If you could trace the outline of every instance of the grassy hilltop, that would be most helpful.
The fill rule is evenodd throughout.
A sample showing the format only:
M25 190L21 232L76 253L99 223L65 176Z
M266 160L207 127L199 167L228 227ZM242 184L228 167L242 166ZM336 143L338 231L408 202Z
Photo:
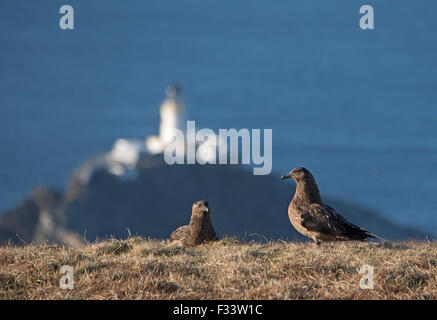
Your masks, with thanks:
M233 239L225 239L215 243L192 248L179 247L165 241L153 241L136 237L125 240L106 240L74 249L50 245L17 247L11 246L0 247L0 299L437 299L437 243L432 242L372 243L340 243L315 246L309 243L272 242L267 244L257 243L241 243ZM360 288L360 269L363 263L374 267L374 290L364 290ZM64 264L74 267L74 290L60 289L59 282L62 276L60 269Z

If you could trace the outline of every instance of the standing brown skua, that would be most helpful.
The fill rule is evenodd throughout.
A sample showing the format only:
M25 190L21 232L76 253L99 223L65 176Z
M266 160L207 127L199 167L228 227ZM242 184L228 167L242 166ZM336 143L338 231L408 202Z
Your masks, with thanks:
M283 180L289 178L294 179L297 185L295 195L288 208L289 219L296 230L305 236L310 238L318 245L322 241L364 241L369 238L375 238L380 239L379 237L349 222L332 208L330 206L323 204L317 184L312 174L305 168L300 167L294 169L282 177Z

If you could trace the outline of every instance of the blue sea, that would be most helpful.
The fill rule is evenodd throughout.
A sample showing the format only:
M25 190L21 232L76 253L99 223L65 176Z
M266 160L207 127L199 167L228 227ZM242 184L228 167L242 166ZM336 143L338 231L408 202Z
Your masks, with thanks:
M241 1L97 0L39 1L1 0L0 9L0 210L11 208L35 186L42 184L64 189L74 169L90 156L108 151L117 137L136 138L158 133L159 109L167 84L176 82L182 85L189 119L196 120L197 128L250 128L273 129L273 174L279 176L297 166L305 166L313 172L325 197L342 199L377 211L390 220L437 234L437 34L437 1L389 0L275 1L245 0ZM373 4L375 15L375 30L359 29L360 5ZM75 17L75 30L61 30L59 9L62 4L73 5Z

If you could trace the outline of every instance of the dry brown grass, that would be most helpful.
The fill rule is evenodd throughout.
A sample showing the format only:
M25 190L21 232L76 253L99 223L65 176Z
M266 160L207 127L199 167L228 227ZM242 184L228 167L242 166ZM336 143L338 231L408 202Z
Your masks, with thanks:
M312 244L278 242L266 243L240 243L233 239L225 239L215 243L192 248L179 247L165 241L151 241L136 237L125 240L108 240L75 249L48 245L17 247L8 246L0 248L0 299L7 299L437 299L437 242L414 242L377 244L367 243L340 243L316 247ZM71 265L74 269L75 289L62 291L59 286L60 268L64 265ZM360 268L364 263L373 266L375 274L373 290L360 290Z

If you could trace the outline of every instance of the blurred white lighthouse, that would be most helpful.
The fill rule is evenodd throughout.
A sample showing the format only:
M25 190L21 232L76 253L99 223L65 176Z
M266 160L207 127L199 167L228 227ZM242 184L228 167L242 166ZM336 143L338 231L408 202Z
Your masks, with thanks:
M160 108L160 117L159 136L150 136L146 138L146 146L148 151L153 154L162 153L167 145L171 143L174 139L174 130L178 129L185 133L186 122L185 109L181 97L181 88L177 85L170 85L165 89L166 97Z
M160 109L160 122L159 135L160 139L164 144L168 144L172 142L174 138L173 131L175 129L179 129L185 131L186 122L185 115L185 108L182 101L181 96L181 89L176 85L171 85L166 88L165 92L167 97L163 102Z
M165 90L166 97L160 107L160 112L159 135L155 135L147 136L146 139L130 139L120 138L116 140L111 150L107 156L105 164L111 173L121 176L125 174L127 170L134 170L141 157L150 154L162 154L167 146L174 142L175 136L175 129L180 130L185 137L187 126L185 110L186 109L182 101L182 95L181 88L177 85L170 85ZM215 163L218 147L223 142L215 133L211 132L206 141L195 142L197 160L199 160L203 163ZM186 143L184 138L182 141L175 142L182 144L181 148L186 152Z

